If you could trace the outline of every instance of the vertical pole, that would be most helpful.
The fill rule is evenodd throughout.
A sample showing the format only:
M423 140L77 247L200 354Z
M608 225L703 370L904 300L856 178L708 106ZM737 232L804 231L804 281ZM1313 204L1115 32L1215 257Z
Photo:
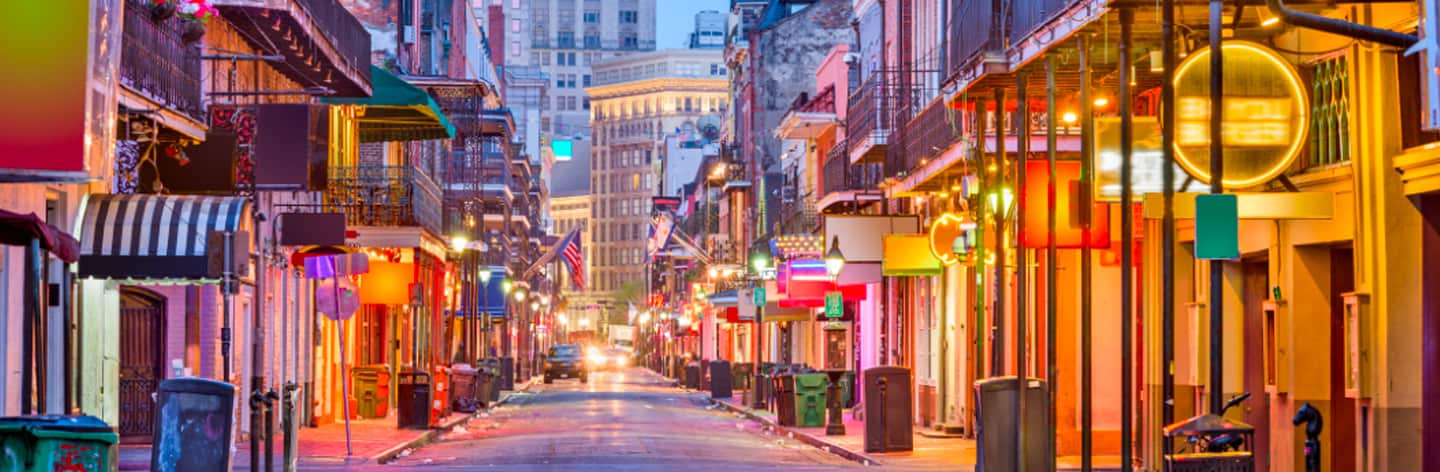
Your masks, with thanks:
M1174 165L1175 114L1174 110L1175 92L1173 81L1176 58L1174 30L1175 20L1175 9L1174 0L1163 0L1162 10L1162 60L1164 72L1161 100L1163 215L1162 220L1162 305L1161 309L1162 321L1162 360L1161 425L1168 425L1174 421L1174 391L1175 283L1174 276L1176 227L1173 207L1175 179Z
M21 368L20 411L21 415L29 415L37 412L34 396L34 389L36 382L36 367L41 356L36 352L38 325L42 320L41 314L44 309L41 269L42 261L40 242L38 238L31 238L25 247L24 264L22 329Z
M1134 12L1131 8L1120 8L1119 13L1120 22L1118 99L1121 124L1120 132L1121 162L1121 327L1121 431L1120 466L1123 471L1131 470L1133 450L1133 387L1134 383L1133 346L1134 291L1133 228L1133 188L1131 180L1133 146L1131 81L1131 37Z
M1092 383L1092 253L1090 246L1093 205L1091 197L1093 177L1093 112L1091 99L1090 38L1083 35L1078 38L1080 70L1081 164L1082 169L1079 200L1082 237L1080 281L1081 285L1080 329L1081 343L1080 397L1081 447L1081 472L1091 472L1093 462L1092 412L1093 408Z
M973 331L976 345L975 352L975 374L977 378L983 375L988 377L990 370L985 368L985 354L988 340L985 315L986 309L986 259L987 249L984 235L990 220L985 214L986 200L989 190L990 178L985 166L985 150L984 139L988 122L987 111L987 101L982 97L975 100L976 159L980 164L977 174L979 183L978 187L978 204L974 216L977 226L972 232L975 236L975 268L971 276L974 280L975 292L975 311ZM972 398L972 405L976 403L977 398Z
M232 327L233 309L232 305L235 291L235 275L233 271L234 232L226 230L223 237L222 272L223 316L221 334L223 364L222 369L223 381L231 384L232 350Z
M1223 64L1222 33L1224 4L1222 0L1210 0L1209 44L1211 49L1210 60L1210 161L1210 194L1223 194L1223 143L1222 139L1223 97ZM1209 296L1210 320L1210 405L1212 414L1220 414L1223 402L1223 261L1211 260L1209 266L1210 285Z
M252 347L251 380L251 391L263 394L265 385L264 367L265 363L265 324L263 307L265 303L267 280L269 275L267 259L260 228L264 218L260 210L260 194L252 189L252 201L255 208L253 213L252 250L256 252L255 267L254 293L251 306L252 327L251 342ZM252 444L257 442L253 440L261 435L263 431L251 430ZM262 413L252 408L250 415L257 418Z
M1046 145L1048 166L1047 195L1047 238L1045 274L1046 286L1046 378L1049 396L1047 422L1047 434L1046 457L1054 457L1056 450L1056 415L1058 370L1055 356L1056 352L1057 286L1056 282L1057 270L1056 260L1057 247L1054 235L1057 229L1056 212L1057 189L1056 172L1057 153L1056 144L1055 70L1052 57L1048 55L1045 57L1046 77L1046 116L1047 122Z
M1017 419L1016 438L1016 457L1017 471L1026 471L1027 445L1025 441L1026 423L1026 400L1029 382L1029 372L1027 360L1027 327L1026 252L1020 241L1020 228L1025 218L1024 191L1030 138L1027 75L1024 71L1016 74L1017 86L1017 155L1015 167L1016 183L1014 192L1016 205L1015 227L1014 232L1016 256L1015 339L1014 351L1018 389L1015 415Z
M351 432L351 414L349 404L349 385L346 367L346 344L344 340L344 319L340 317L339 300L340 302L339 275L332 285L334 296L337 336L337 341L339 345L340 372L340 381L342 388L342 398L340 402L343 414L345 428L347 457L353 455L353 450Z
M1007 206L1004 197L1004 185L1008 172L1006 161L1005 136L1006 132L1005 113L1006 96L1004 88L995 88L993 92L995 103L994 125L995 129L995 151L992 163L996 168L994 182L999 183L989 190L996 196L993 210L994 218L994 239L995 253L992 319L991 331L993 338L991 349L992 357L991 376L1000 376L1005 372L1005 341L1004 331L1005 317L1006 279L1005 216Z

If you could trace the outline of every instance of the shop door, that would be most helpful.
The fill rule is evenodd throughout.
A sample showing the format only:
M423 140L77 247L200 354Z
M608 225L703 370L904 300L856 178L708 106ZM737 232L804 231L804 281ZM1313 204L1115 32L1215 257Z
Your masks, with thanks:
M1243 262L1244 344L1244 390L1253 396L1236 408L1244 412L1243 421L1255 426L1255 443L1251 449L1255 454L1255 471L1269 471L1268 455L1270 438L1269 417L1269 397L1266 393L1264 342L1265 322L1264 302L1269 298L1270 286L1268 276L1268 260Z
M123 443L151 443L155 416L155 403L151 398L163 376L164 320L164 297L139 288L123 287L121 291L120 336L121 344L119 378L119 417L118 432Z
M1355 470L1356 420L1356 400L1345 395L1345 356L1348 350L1345 344L1344 313L1343 294L1354 291L1354 260L1353 249L1346 247L1331 249L1330 271L1331 277L1330 297L1331 315L1330 344L1330 388L1331 410L1325 420L1326 431L1330 433L1331 463L1327 470L1335 472L1350 472ZM1297 436L1303 435L1297 427Z

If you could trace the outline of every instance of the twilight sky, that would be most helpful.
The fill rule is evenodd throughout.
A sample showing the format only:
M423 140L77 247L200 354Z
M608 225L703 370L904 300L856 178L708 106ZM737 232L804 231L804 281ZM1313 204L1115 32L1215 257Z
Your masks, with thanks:
M694 30L694 14L702 10L728 11L729 4L728 0L656 0L657 8L657 34L656 43L657 49L667 49L684 48L688 46L689 34Z

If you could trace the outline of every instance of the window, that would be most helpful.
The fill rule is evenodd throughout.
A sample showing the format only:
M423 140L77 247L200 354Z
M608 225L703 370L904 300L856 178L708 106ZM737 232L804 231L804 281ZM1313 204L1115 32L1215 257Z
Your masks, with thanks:
M517 56L521 54L521 46L519 41L511 41L511 55Z
M619 12L619 17L620 23L625 24L634 24L638 23L638 11L630 10L623 10Z
M557 48L575 48L574 37L574 32L568 31L562 31L557 33Z
M545 65L551 65L551 57L550 53L546 52L542 53L541 52L542 58L542 64Z
M590 110L591 108L591 103L589 97L587 96L588 97L583 97L583 109L586 110Z
M601 41L599 35L594 35L588 34L584 36L584 43L583 47L587 49L597 49L601 48ZM587 59L588 62L588 56Z
M582 76L582 79L583 87L590 87L591 85L591 75L587 74L586 74Z
M512 19L511 24L511 32L521 32L521 21L518 19Z
M541 62L541 53L535 52L531 52L531 58L530 63L538 66Z
M719 64L711 64L710 70L711 70L710 74L713 76L723 75L724 71Z
M597 11L586 11L583 15L583 19L584 23L589 24L599 24L600 13Z
M638 48L638 38L632 34L633 35L625 35L622 39L622 49L633 50Z
M550 102L551 101L547 98L541 100L541 110L543 111L547 111L551 109Z

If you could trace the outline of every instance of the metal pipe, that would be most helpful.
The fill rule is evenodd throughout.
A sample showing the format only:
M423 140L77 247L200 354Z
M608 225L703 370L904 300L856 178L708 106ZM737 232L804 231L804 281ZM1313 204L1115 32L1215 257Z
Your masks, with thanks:
M1007 174L1005 140L1005 112L1006 96L1004 88L995 88L993 92L995 103L995 151L993 164L996 168L996 181L1000 183L991 192L999 192L995 200L997 208L991 208L995 218L994 232L995 258L992 317L992 357L991 376L1001 376L1005 370L1004 350L1005 346L1004 333L1005 316L1006 278L1005 223L1006 203L1003 198L1005 178Z
M984 161L984 138L987 127L986 111L987 103L983 97L976 97L974 119L976 160L981 163L977 172L979 203L974 216L977 226L971 232L975 238L973 253L975 254L975 265L972 273L968 274L970 279L974 281L973 287L974 311L970 326L975 347L973 358L973 376L977 378L987 372L985 368L987 343L985 314L985 290L987 283L984 275L986 271L985 257L985 231L988 225L988 219L984 214L985 196L988 192L989 179L983 165ZM974 406L978 403L978 395L974 389L968 389L971 393L970 401L972 416L976 413ZM975 428L967 428L973 438Z
M1056 282L1057 270L1057 243L1054 235L1057 228L1056 214L1057 186L1056 175L1057 159L1056 140L1055 72L1052 56L1045 56L1046 79L1046 118L1047 122L1046 143L1048 171L1047 190L1047 227L1048 233L1046 252L1046 362L1047 366L1046 375L1049 399L1048 405L1046 457L1055 457L1057 433L1055 427L1058 371L1056 357L1057 286Z
M1083 35L1078 38L1080 77L1081 153L1080 215L1082 236L1080 281L1081 285L1080 329L1081 345L1080 397L1081 447L1081 472L1091 472L1093 463L1092 412L1093 408L1092 385L1092 252L1090 247L1092 214L1093 206L1091 201L1092 175L1093 113L1091 97L1090 38Z
M1284 23L1357 39L1379 43L1404 49L1412 46L1419 40L1416 36L1323 16L1289 9L1282 0L1266 0L1266 5L1270 13ZM1211 35L1215 34L1216 27L1211 26ZM1211 5L1213 10L1215 2L1212 1ZM1212 11L1212 24L1214 21L1214 15ZM1212 46L1217 42L1212 40Z
M222 276L223 316L221 332L221 337L223 364L223 382L232 383L232 339L233 301L236 283L233 268L234 264L233 257L235 232L227 230L223 233Z
M1162 10L1162 61L1164 72L1161 96L1162 169L1163 202L1162 233L1161 304L1162 330L1161 376L1162 380L1161 403L1161 425L1168 425L1174 421L1174 364L1175 280L1175 245L1176 233L1174 209L1175 177L1174 164L1175 115L1174 111L1175 93L1173 78L1176 64L1175 35L1175 0L1163 0Z
M1121 346L1121 431L1120 466L1122 471L1131 470L1133 451L1134 348L1133 344L1134 284L1133 187L1132 183L1133 129L1132 93L1130 88L1131 68L1133 61L1131 47L1134 12L1131 8L1120 8L1119 13L1120 24L1118 97L1120 118L1121 176Z
M1025 471L1027 446L1025 442L1026 394L1028 387L1027 349L1026 345L1028 317L1026 307L1026 277L1027 273L1026 252L1020 241L1020 227L1023 223L1025 215L1024 194L1030 135L1029 130L1030 117L1028 104L1027 75L1024 71L1016 75L1017 85L1017 113L1020 119L1017 131L1016 187L1014 191L1016 206L1015 228L1013 234L1016 253L1016 300L1015 304L1016 318L1016 333L1014 350L1018 388L1016 407L1017 426L1016 431L1016 463L1019 471Z
M1209 44L1211 49L1210 58L1210 121L1209 146L1211 176L1210 193L1215 194L1223 193L1223 143L1222 139L1223 89L1223 66L1222 27L1224 4L1222 0L1210 0ZM1212 414L1220 414L1223 409L1223 271L1223 261L1211 260L1209 265L1210 351L1210 405Z

